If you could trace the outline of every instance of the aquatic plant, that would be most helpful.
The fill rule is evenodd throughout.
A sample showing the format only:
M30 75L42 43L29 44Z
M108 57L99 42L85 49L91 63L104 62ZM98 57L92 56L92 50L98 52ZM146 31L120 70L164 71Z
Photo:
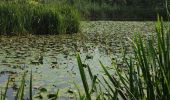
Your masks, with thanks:
M58 34L62 32L60 32L61 28L60 30L61 21L59 13L47 8L43 6L37 6L39 7L35 7L33 10L33 16L31 18L31 29L32 33L37 34Z
M7 3L7 4L2 3L1 5L0 3L0 33L3 34L9 34L7 35L12 34L14 34L20 31L21 31L22 27L22 25L21 20L19 16L20 16L19 9L17 6L18 5L12 5Z
M75 8L68 5L64 5L63 7L59 8L59 11L63 17L62 16L64 31L64 33L69 33L67 34L74 33L75 33L79 31L80 20L80 16L78 12Z
M22 34L26 33L37 34L48 34L71 33L77 33L79 29L79 17L80 19L78 12L72 7L68 5L63 7L59 7L62 5L58 5L44 4L37 3L23 2L7 2L5 1L0 4L0 33L3 34L11 35L12 34ZM64 13L63 15L63 11L65 11L68 13Z
M40 89L40 93L39 95L34 97L33 93L32 78L33 78L32 75L33 77L32 73L32 69L30 73L29 84L29 94L28 92L29 97L27 97L27 99L32 100L33 100L33 98L43 99L47 100L45 99L56 100L57 100L59 96L59 88L56 93L52 94L53 93L46 93L45 97L42 93L41 95L42 92L47 92L47 89L43 88ZM22 100L26 98L25 92L26 84L26 75L27 75L25 71L22 77L22 81L21 79L20 85L16 92L15 99L16 100ZM7 95L7 90L8 92L9 85L11 81L11 77L9 75L5 88L5 90L2 90L5 92L1 92L3 91L1 90L0 100L6 100L8 98Z

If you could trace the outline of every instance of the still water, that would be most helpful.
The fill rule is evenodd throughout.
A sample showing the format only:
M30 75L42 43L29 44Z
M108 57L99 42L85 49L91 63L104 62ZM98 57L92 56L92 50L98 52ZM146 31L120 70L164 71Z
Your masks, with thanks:
M25 72L27 73L26 80L26 99L29 89L29 85L28 87L30 74L31 69L33 73L33 88L35 96L39 91L39 89L43 88L47 89L48 93L55 93L59 88L61 93L60 98L63 99L68 99L72 97L68 92L68 90L76 91L75 87L74 82L78 84L80 87L82 86L77 63L76 58L76 54L80 53L83 63L84 63L90 66L94 74L102 73L101 66L100 68L99 60L103 62L103 64L107 66L111 66L111 60L115 58L118 63L121 63L121 59L122 47L126 48L128 54L132 54L131 44L128 38L131 38L134 32L139 32L145 36L145 35L153 32L154 22L118 22L106 21L108 22L100 21L96 22L82 22L80 32L76 34L68 35L70 34L50 35L42 35L36 36L38 35L13 36L0 36L0 88L1 90L5 89L6 83L10 75L10 82L8 91L7 96L9 100L13 100L16 93L16 91L20 84L23 73Z

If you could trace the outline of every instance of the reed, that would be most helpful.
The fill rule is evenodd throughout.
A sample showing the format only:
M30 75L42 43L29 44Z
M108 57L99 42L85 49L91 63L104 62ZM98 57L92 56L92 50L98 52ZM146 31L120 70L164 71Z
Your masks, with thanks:
M21 20L19 16L20 16L19 13L19 8L18 10L17 5L12 5L8 3L6 4L1 3L3 4L0 4L0 33L3 34L9 34L7 35L12 34L14 34L21 30L22 25Z
M0 32L1 34L12 35L28 33L33 34L48 34L71 33L77 33L79 30L79 22L80 22L79 18L79 13L72 7L68 5L64 5L63 7L59 7L62 5L43 4L42 4L38 2L31 2L28 0L24 2L18 1L12 2L3 1L0 5ZM65 11L64 13L62 12Z

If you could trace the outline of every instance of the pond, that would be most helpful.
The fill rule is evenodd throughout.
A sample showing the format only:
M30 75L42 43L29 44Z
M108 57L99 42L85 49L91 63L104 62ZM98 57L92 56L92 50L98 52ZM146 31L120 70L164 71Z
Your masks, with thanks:
M78 53L81 55L83 63L89 65L92 70L95 74L102 72L99 62L99 60L103 62L103 64L107 66L111 66L111 61L113 58L118 60L116 61L121 64L122 47L126 48L129 55L132 53L131 46L131 42L127 39L132 37L134 32L140 32L143 36L147 36L149 34L154 32L154 22L139 22L103 21L81 21L81 28L79 33L70 35L69 34L51 35L36 35L14 36L0 36L0 90L4 90L9 75L11 79L10 82L9 90L8 88L7 96L9 100L14 100L14 96L19 85L21 81L22 76L24 72L27 72L26 81L26 91L25 93L27 97L29 86L28 86L30 74L31 69L33 72L33 89L35 96L39 91L39 89L43 88L47 89L48 93L52 93L60 89L60 99L70 99L74 97L68 92L69 90L76 91L75 87L74 82L78 84L81 88L82 85L77 63L76 58L76 54Z

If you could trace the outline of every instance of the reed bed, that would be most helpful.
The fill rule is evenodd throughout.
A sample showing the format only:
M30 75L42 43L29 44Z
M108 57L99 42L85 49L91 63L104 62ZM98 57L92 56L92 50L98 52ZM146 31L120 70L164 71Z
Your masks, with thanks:
M42 4L38 2L28 2L30 1L20 2L22 1L8 2L4 1L3 3L1 0L0 9L0 33L3 34L9 35L24 34L28 33L33 34L50 34L69 33L77 33L79 30L79 26L80 18L77 10L74 8L66 4L62 6L49 4Z

